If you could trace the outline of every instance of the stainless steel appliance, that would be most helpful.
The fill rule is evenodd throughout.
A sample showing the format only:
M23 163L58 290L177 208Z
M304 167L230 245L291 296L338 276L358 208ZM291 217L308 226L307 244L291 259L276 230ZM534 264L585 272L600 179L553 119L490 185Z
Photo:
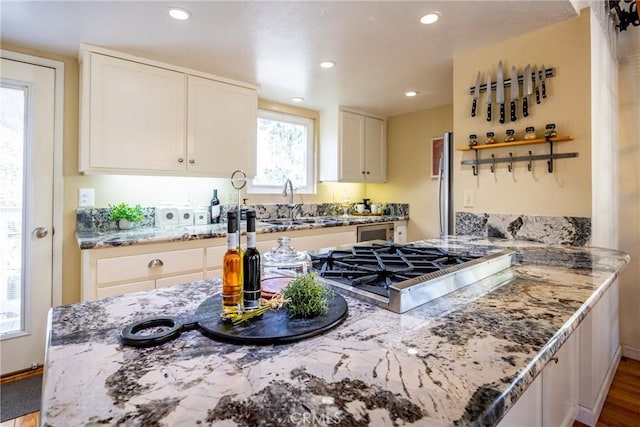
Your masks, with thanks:
M449 235L454 234L453 201L453 132L445 132L443 139L443 148L441 154L439 163L438 186L438 217L440 236Z
M398 245L391 243L368 242L364 244L348 245L324 251L310 252L313 268L328 284L337 288L347 294L398 313L402 313L504 270L513 265L513 251L504 251L485 256L468 253L448 253L443 249L415 244Z
M394 238L394 223L379 223L377 224L373 224L361 225L356 227L357 233L357 242L364 242L376 240L380 240L389 242L393 242Z

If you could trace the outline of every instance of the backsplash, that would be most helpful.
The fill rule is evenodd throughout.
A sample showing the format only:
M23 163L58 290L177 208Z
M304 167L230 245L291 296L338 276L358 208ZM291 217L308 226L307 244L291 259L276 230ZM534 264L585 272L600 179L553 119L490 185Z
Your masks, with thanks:
M101 231L118 230L117 224L109 219L109 208L77 208L76 231ZM343 206L339 203L323 203L321 204L310 204L296 205L293 211L294 217L339 216L343 214ZM258 219L266 219L285 218L289 216L289 207L285 204L259 204L255 205L248 205L247 208L256 210ZM405 203L387 203L382 205L384 213L393 216L409 216L409 205ZM155 226L155 207L143 207L144 220L136 226L142 228ZM226 212L230 209L235 209L237 206L222 205L222 221L226 223Z
M456 212L456 234L509 239L514 240L524 240L550 244L558 244L576 246L589 246L591 242L591 218L579 217L500 214L478 214L467 212Z

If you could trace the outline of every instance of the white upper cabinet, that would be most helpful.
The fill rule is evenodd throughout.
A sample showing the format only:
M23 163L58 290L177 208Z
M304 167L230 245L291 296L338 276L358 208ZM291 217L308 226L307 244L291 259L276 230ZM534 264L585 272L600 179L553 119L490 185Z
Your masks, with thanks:
M257 113L257 92L254 86L190 70L85 45L81 57L80 171L87 173L109 173L229 177L234 170L242 169L251 177L255 172L255 158L253 151L255 146Z
M386 119L339 107L335 107L321 113L320 156L320 181L357 182L386 182Z
M189 171L213 176L230 177L233 171L241 169L251 177L255 176L255 142L257 130L257 94L255 90L248 89L194 76L188 76L187 141L187 167Z

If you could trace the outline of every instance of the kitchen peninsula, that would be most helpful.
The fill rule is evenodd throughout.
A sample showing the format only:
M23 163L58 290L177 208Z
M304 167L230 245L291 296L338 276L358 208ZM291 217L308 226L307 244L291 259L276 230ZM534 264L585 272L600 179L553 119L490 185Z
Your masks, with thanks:
M154 315L181 315L193 313L200 303L220 290L220 280L203 281L54 308L50 313L44 379L42 425L351 425L496 425L519 398L530 388L559 350L608 291L629 259L626 254L608 249L547 246L525 242L458 237L425 241L420 244L450 249L472 246L477 253L509 248L516 250L516 265L500 273L502 280L487 279L400 315L345 296L350 310L345 322L324 334L292 344L265 346L244 346L213 341L196 331L184 332L179 338L159 346L142 350L121 345L118 332L127 324Z

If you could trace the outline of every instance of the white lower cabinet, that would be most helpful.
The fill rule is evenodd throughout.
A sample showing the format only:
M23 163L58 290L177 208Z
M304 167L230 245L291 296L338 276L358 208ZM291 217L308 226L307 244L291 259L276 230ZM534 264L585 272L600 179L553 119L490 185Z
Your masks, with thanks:
M222 263L226 249L226 237L218 238L168 243L136 245L85 250L81 250L82 286L82 301L88 301L128 293L154 289L178 284L222 277ZM257 245L259 251L264 254L277 246L277 237L288 236L294 249L305 251L356 242L356 226L344 226L273 233L259 233ZM244 236L242 242L244 248L245 240Z
M578 334L574 332L556 353L553 359L545 366L543 370L500 422L499 427L553 427L572 426L578 407Z

